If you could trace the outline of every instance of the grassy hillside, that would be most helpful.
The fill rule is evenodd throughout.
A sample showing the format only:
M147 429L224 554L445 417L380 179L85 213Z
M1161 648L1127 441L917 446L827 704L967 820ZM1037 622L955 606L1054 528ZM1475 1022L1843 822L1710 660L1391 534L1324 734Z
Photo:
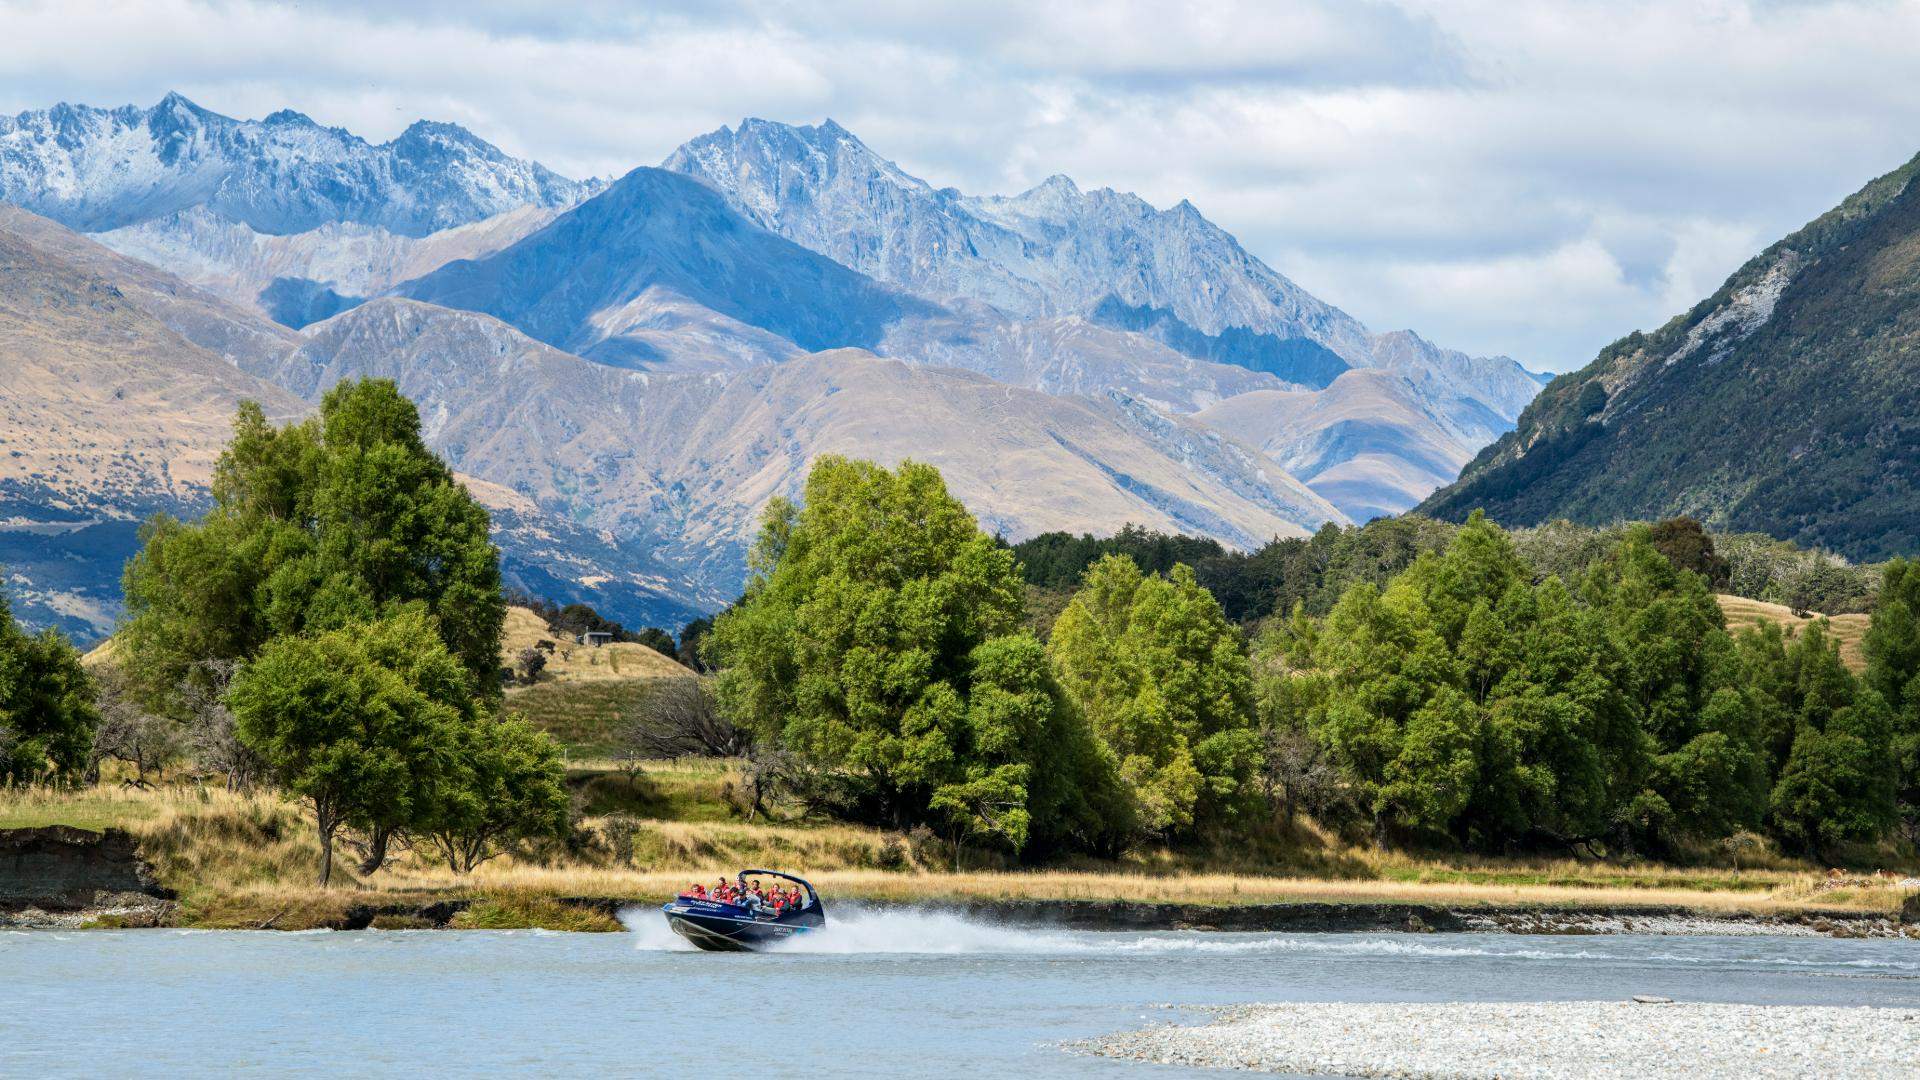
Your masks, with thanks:
M543 641L552 643L542 678L559 682L624 681L691 676L693 672L649 646L631 642L618 642L596 647L583 646L549 630L544 620L529 608L509 607L503 627L501 649L502 664L511 666L521 650L537 646Z
M527 608L509 607L503 628L501 653L503 665L512 667L521 651L548 643L551 647L539 649L547 659L538 684L508 688L506 705L556 737L573 759L614 754L613 732L621 717L642 699L650 686L662 679L695 677L692 671L648 646L626 641L588 648L550 631L542 618Z
M1864 638L1870 622L1870 616L1865 614L1819 615L1797 615L1787 606L1722 594L1716 597L1730 631L1737 632L1746 626L1769 623L1778 625L1790 633L1796 633L1816 619L1824 619L1828 624L1830 634L1840 645L1841 660L1855 673L1865 672Z
M1634 333L1608 347L1585 369L1557 378L1523 414L1516 429L1476 456L1456 483L1432 495L1420 509L1456 521L1480 506L1505 525L1525 525L1561 517L1591 524L1688 514L1718 529L1761 532L1864 560L1920 552L1920 191L1911 182L1920 169L1918 157L1748 262L1710 298L1651 334Z

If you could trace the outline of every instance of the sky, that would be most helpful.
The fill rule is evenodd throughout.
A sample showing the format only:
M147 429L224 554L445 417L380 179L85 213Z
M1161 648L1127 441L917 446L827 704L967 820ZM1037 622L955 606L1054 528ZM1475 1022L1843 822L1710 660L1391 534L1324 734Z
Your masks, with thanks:
M1571 370L1621 334L1658 325L1707 295L1745 259L1920 149L1920 0L1827 3L1364 0L1055 3L719 0L644 4L542 0L343 0L335 3L202 0L0 0L0 112L60 103L149 105L176 89L209 109L244 119L289 107L381 142L419 118L456 121L505 149L574 176L613 175L663 159L681 141L748 116L805 124L832 117L914 175L973 194L1016 193L1054 174L1139 194L1163 208L1186 198L1275 268L1378 330L1405 328L1473 354L1507 354L1538 370Z

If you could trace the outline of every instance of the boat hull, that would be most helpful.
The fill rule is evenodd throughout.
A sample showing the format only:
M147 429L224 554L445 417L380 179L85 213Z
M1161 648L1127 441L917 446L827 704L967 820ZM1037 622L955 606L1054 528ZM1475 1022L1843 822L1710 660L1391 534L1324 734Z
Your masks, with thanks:
M669 904L663 909L670 929L697 947L707 951L756 951L773 946L816 928L824 919L807 919L808 911L779 919L758 919L710 910L703 911L691 904Z

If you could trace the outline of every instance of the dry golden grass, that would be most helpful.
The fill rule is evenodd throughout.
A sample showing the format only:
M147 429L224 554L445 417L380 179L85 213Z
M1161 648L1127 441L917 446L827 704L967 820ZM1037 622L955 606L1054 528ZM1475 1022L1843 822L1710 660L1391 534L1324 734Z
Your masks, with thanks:
M556 737L571 758L589 757L602 758L614 751L620 717L655 685L657 680L597 680L548 682L528 687L511 687L506 694L506 708L525 716L533 724Z
M692 671L648 646L629 642L613 643L597 647L579 645L550 631L544 620L530 609L509 606L502 632L501 655L503 664L512 666L519 652L544 640L553 642L555 647L548 657L542 679L553 682L613 681L695 677Z
M1787 606L1722 594L1716 596L1729 628L1735 632L1749 625L1773 624L1795 633L1815 619L1824 619L1829 625L1829 631L1840 644L1841 657L1846 666L1857 673L1865 670L1864 637L1870 623L1870 616L1865 614L1817 615L1805 618L1796 615Z
M317 857L310 819L301 805L270 794L175 786L146 791L124 788L0 790L0 827L60 823L92 828L123 827L137 835L164 882L181 892L184 923L203 926L300 928L338 921L352 905L417 905L454 897L480 900L461 925L607 929L605 920L553 902L558 897L599 897L648 901L666 898L687 884L752 866L803 873L832 897L902 901L929 900L1070 899L1219 904L1310 902L1585 908L1669 906L1716 914L1785 914L1833 909L1891 913L1899 907L1901 890L1864 882L1834 889L1824 876L1804 868L1706 869L1557 860L1433 859L1360 849L1337 851L1321 860L1337 872L1323 873L1244 857L1238 866L1206 869L1224 858L1149 851L1117 864L1051 870L944 872L948 853L929 843L858 826L629 819L631 850L623 857L604 817L582 821L586 843L502 856L463 878L419 850L401 850L387 866L362 880L354 872L355 853L344 845L337 851L334 888L316 887ZM725 773L723 763L660 763L649 766L665 782L702 785Z

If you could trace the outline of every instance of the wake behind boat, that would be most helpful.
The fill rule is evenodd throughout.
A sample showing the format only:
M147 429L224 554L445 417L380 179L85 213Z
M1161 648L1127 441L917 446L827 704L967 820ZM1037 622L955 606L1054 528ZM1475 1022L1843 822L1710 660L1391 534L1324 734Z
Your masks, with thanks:
M778 871L742 870L731 884L722 879L711 891L698 884L661 908L671 929L705 951L756 951L800 934L816 931L825 927L824 909L816 890L804 880ZM761 878L787 883L768 885Z

